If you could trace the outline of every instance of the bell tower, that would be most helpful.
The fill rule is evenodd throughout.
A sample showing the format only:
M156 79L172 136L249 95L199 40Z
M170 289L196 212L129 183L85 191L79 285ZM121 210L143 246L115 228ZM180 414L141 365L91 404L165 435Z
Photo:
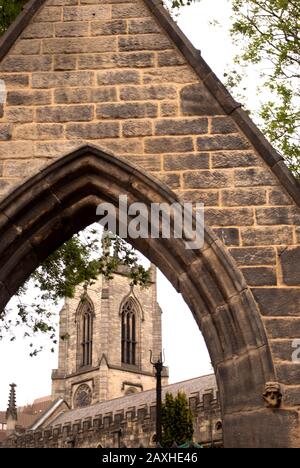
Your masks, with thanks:
M109 282L102 275L89 287L78 286L74 298L65 300L65 304L60 313L58 369L52 371L52 396L64 398L72 408L82 407L134 393L150 389L155 387L155 375L150 359L150 349L157 357L162 349L161 310L157 302L156 268L151 266L152 281L148 288L132 286L125 267L120 267ZM162 383L167 384L168 377L166 372Z

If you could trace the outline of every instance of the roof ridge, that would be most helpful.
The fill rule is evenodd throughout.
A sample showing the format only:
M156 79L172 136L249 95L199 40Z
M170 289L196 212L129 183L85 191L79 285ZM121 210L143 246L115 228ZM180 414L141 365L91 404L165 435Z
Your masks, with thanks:
M142 392L135 393L130 395L124 395L119 397L104 401L95 403L91 405L89 405L89 408L96 407L94 406L106 405L110 404L112 402L117 402L118 400L131 399L136 399L141 398L141 395L145 396L145 394L155 393L155 386L154 388L142 391ZM163 386L161 390L165 391L172 387L176 385L180 385L186 383L203 379L206 377L215 377L215 374L211 373L212 374L208 374L201 376L195 377L191 379L188 379ZM78 411L78 409L85 409L83 408L74 408L69 411L68 412ZM127 407L130 408L130 406Z
M162 27L171 38L208 89L223 108L227 115L230 115L255 148L296 203L300 208L300 184L286 165L282 156L276 151L239 103L234 99L230 93L201 56L199 52L188 39L173 20L170 15L164 7L161 0L143 0L154 15ZM30 0L24 7L22 11L0 39L0 63L19 36L29 23L31 19L38 10L47 0Z
M81 411L85 414L86 410L94 412L92 414L102 414L101 411L103 411L102 407L109 407L104 409L104 414L111 412L116 415L121 409L117 407L111 411L111 406L122 402L122 410L128 410L131 408L139 408L139 405L150 405L151 403L155 403L155 396L156 388L151 389L147 390L130 395L126 395L116 398L96 403L87 407L77 408L73 408L68 411L64 411L58 415L50 422L49 426L55 426L62 416L63 415L67 414L69 419L72 415ZM200 380L207 377L216 377L213 373L205 375L163 386L162 389L164 393L177 385L187 384L194 381ZM198 391L202 396L207 390L212 390L216 395L217 385L215 381L215 386L211 386L206 388L199 388ZM153 400L147 400L147 395L153 393ZM77 419L81 419L90 416L82 415ZM194 392L188 392L187 397L191 396ZM140 402L135 400L143 400ZM122 399L125 403L123 405Z

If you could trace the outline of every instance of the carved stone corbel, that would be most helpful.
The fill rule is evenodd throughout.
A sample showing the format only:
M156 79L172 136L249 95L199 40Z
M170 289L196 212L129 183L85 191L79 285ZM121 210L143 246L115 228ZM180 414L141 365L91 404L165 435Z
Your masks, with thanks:
M267 382L265 386L265 389L263 394L263 398L266 404L267 409L268 408L279 408L281 404L282 398L281 388L279 383L277 382Z

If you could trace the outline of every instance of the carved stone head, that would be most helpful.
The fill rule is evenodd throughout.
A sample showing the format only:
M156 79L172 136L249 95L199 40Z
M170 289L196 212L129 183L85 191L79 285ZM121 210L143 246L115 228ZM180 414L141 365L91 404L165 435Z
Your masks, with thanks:
M279 408L281 404L282 396L280 385L279 383L275 382L267 382L265 386L265 390L263 394L263 398L266 403L266 407L269 408Z

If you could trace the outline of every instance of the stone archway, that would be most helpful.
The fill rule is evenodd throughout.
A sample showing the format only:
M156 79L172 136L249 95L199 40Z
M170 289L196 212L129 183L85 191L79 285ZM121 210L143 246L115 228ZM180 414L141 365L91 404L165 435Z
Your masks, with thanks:
M182 239L142 239L131 243L157 265L187 302L205 339L217 377L224 423L225 447L285 446L289 444L289 433L283 412L265 408L262 397L266 381L275 380L274 368L267 338L257 305L239 269L211 230L205 229L205 245L201 251L186 250ZM126 162L91 146L86 146L58 160L31 178L0 203L0 308L4 307L10 298L45 258L74 233L96 220L96 206L103 201L109 201L117 205L119 194L127 194L129 202L142 201L148 206L154 201L171 203L177 200L174 194L165 185ZM279 433L278 438L269 437L269 426L276 426Z

